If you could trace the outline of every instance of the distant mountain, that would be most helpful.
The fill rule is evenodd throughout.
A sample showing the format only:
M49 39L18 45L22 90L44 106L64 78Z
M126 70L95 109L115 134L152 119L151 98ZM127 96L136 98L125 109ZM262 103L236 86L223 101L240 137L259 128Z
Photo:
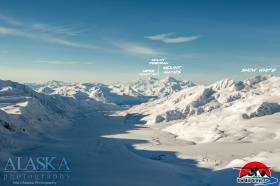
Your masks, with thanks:
M113 91L107 85L100 83L67 83L56 81L52 81L42 84L29 84L32 88L38 92L43 93L49 95L59 95L73 98L78 101L82 102L86 102L89 104L92 102L97 102L105 104L110 105L116 109L119 108L117 105L131 105L138 104L143 102L148 101L149 98L142 96L137 97L137 96L121 94L118 92Z
M221 80L208 86L196 86L184 89L171 95L148 103L133 107L129 110L124 112L127 114L132 113L137 113L146 116L141 119L149 124L158 123L176 123L165 130L176 135L180 138L192 141L196 143L219 140L234 140L233 138L245 140L250 140L249 135L255 133L249 129L244 130L246 125L241 126L238 124L252 119L271 115L280 111L280 77L266 76L257 76L257 77L238 82L228 79ZM251 138L255 140L256 136Z
M181 81L169 76L163 79L159 79L152 77L151 77L147 79L139 79L138 81L126 84L117 84L110 87L117 92L120 92L124 94L139 96L148 96L156 98L162 97L170 95L175 92L179 91L185 88L195 86L194 82L188 81Z
M134 105L138 104L161 97L167 96L184 88L189 87L195 85L190 81L181 81L174 79L176 78L169 77L159 80L155 78L150 78L145 80L141 79L135 82L129 83L119 83L108 85L103 84L99 83L66 83L58 81L52 81L42 84L28 84L38 92L50 95L60 95L64 96L71 97L77 100L92 100L108 104L123 105Z

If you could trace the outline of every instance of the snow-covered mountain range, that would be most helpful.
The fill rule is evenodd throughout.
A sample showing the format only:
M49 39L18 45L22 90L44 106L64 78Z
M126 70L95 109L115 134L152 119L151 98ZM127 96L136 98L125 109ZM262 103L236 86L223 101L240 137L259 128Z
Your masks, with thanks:
M119 83L111 85L106 85L98 83L68 83L56 81L48 82L44 84L31 84L35 91L25 85L9 81L0 81L0 98L1 108L0 112L1 132L16 131L27 132L42 124L67 118L65 115L78 108L100 110L113 110L120 109L119 105L136 105L126 110L121 111L117 114L130 116L136 113L138 118L142 115L142 120L148 124L165 123L167 127L164 130L177 136L178 138L196 143L212 142L217 141L250 141L259 140L258 136L263 136L258 134L263 132L265 136L270 136L270 139L280 138L280 127L273 131L261 129L269 126L274 127L273 120L280 111L280 77L268 76L259 76L242 81L236 81L228 79L221 80L208 86L196 85L189 81L180 81L170 77L160 80L153 78L142 80L132 83ZM270 119L267 125L262 127L263 122L259 122L264 118Z
M246 162L257 159L272 165L277 165L279 171L280 111L280 77L268 76L259 76L242 81L236 81L228 79L221 80L207 86L195 85L189 81L180 81L170 77L160 80L152 78L131 83L119 83L111 85L107 85L96 83L67 83L54 81L43 84L25 85L10 81L0 81L0 159L8 157L10 152L19 152L25 145L32 152L39 152L72 153L73 162L82 162L76 164L75 170L83 171L83 167L107 167L103 171L112 170L115 174L113 167L117 162L117 168L127 166L125 170L137 169L137 174L144 161L149 171L148 176L155 172L168 170L172 167L179 171L180 178L183 172L200 171L201 169L185 163L192 159L196 161L198 166L214 169L222 169L243 166ZM81 155L85 157L89 155L94 156L93 161L81 161ZM111 116L112 112L98 112L102 111L116 111L116 109L122 109L112 114L124 117ZM90 143L90 148L84 150L83 144ZM208 179L214 178L216 172L210 171L211 175ZM146 123L145 127L138 127L139 119L141 124ZM206 182L215 185L215 180ZM55 140L60 145L52 145ZM128 105L131 107L123 107L119 105Z
M129 105L140 104L120 113L125 114L137 113L145 116L142 118L147 124L162 123L172 123L172 125L163 130L174 133L178 138L187 140L197 143L226 140L230 141L239 140L245 141L255 139L259 130L256 126L246 129L245 125L239 124L252 120L252 119L270 115L280 112L280 78L271 76L257 76L257 77L238 82L228 79L221 80L208 86L196 85L189 81L180 81L170 77L160 80L153 78L125 84L121 83L110 85L106 85L98 83L68 83L56 81L48 82L44 84L31 84L35 91L27 86L10 81L0 81L0 98L1 108L0 112L1 132L15 131L28 132L41 125L37 123L52 123L66 118L66 114L71 110L79 108L95 108L95 110L114 110L119 108L118 105ZM265 131L267 135L271 135L270 131ZM278 134L273 134L274 138L278 138ZM201 135L204 132L208 134Z
M98 83L68 83L57 81L52 81L42 84L28 84L38 92L50 95L59 95L66 96L74 98L78 100L93 100L109 104L122 105L134 105L149 101L150 100L169 95L182 89L188 87L195 86L191 81L181 81L171 77L167 77L163 79L150 78L148 79L141 79L135 82L127 83L117 83L109 85Z
M128 114L137 113L145 116L141 119L149 124L160 123L165 123L170 124L164 130L172 133L179 138L197 143L220 141L253 141L259 140L265 136L270 137L264 139L276 139L280 138L280 127L275 127L275 118L280 110L280 77L275 77L269 76L260 76L242 81L237 82L229 79L225 79L214 83L208 86L196 86L184 89L167 97L133 107L121 114ZM268 119L269 122L263 123L259 117ZM278 130L267 130L268 126Z

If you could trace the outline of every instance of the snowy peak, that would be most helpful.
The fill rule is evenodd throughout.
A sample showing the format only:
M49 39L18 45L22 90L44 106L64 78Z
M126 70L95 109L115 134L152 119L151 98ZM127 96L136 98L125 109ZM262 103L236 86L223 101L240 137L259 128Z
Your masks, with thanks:
M239 81L237 82L231 79L225 79L214 83L211 85L210 86L214 91L218 91L224 89L233 90L231 91L237 90L235 91L243 89L245 86L243 82Z
M180 81L174 78L175 77L168 76L163 79L165 82L177 82Z
M258 76L251 78L248 79L243 82L250 86L252 86L261 82L269 79L273 77L272 75L266 75L262 76Z
M3 95L27 95L34 93L34 91L30 88L28 86L11 81L7 80L0 80L0 94Z

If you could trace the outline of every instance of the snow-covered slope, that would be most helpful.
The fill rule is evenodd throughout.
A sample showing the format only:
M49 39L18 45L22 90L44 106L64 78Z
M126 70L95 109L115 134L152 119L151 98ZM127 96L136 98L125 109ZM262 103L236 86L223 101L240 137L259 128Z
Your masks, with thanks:
M67 97L58 95L48 95L36 92L26 85L20 84L15 82L0 80L0 145L10 147L16 144L17 137L12 137L12 135L21 136L21 135L26 136L34 137L40 134L46 134L47 128L52 127L65 126L65 124L69 123L71 119L72 113L81 112L88 110L94 111L99 110L111 110L116 108L114 106L93 100L89 102L85 101L81 102L71 97Z
M228 79L222 80L208 86L196 86L184 89L167 97L148 103L133 107L127 113L137 113L145 116L141 119L144 120L149 124L165 122L176 123L165 129L165 131L171 132L180 138L198 143L216 141L250 141L258 139L258 133L261 136L269 136L274 139L280 137L280 127L275 131L271 132L271 130L262 128L264 123L255 126L248 123L248 120L254 121L260 117L266 117L270 123L274 117L274 113L280 112L280 77L264 76L257 76L257 77L243 81L236 82ZM267 122L267 127L271 125Z
M78 110L81 107L72 98L57 96L51 96L38 93L32 90L32 89L25 85L10 81L6 81L0 80L0 145L4 148L15 148L18 137L11 137L14 136L32 136L34 137L42 133L46 134L46 128L56 126L63 126L69 122L69 118L70 114Z
M78 100L93 100L109 104L122 105L134 105L149 101L149 100L169 95L182 89L188 87L195 85L190 81L181 81L174 79L176 78L169 77L159 80L155 78L150 78L146 80L141 79L135 82L129 83L118 83L110 85L107 85L99 83L66 83L58 81L52 81L42 84L28 84L37 91L41 93L53 95L61 95L65 96L72 97Z

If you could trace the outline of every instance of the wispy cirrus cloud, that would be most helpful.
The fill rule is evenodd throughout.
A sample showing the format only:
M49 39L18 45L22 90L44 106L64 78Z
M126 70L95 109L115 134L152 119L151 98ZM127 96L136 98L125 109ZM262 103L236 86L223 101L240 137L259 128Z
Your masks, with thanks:
M76 30L67 26L53 26L48 24L40 23L35 23L37 24L32 24L31 27L35 30L41 31L45 33L56 34L60 34L74 36L78 35L82 32L78 30Z
M164 53L156 49L142 45L134 43L120 42L114 44L116 47L122 50L131 54L138 55L155 56L163 54Z
M58 60L38 60L34 62L36 63L40 63L52 65L75 65L80 64L78 65L82 64L87 65L92 65L95 63L93 62L88 62L74 61Z
M72 47L91 49L104 49L100 47L92 44L90 44L83 43L76 41L63 37L62 35L67 35L71 36L78 35L79 31L63 26L59 27L60 26L51 26L47 24L33 24L29 25L6 16L0 15L0 21L3 21L9 25L10 26L4 26L0 27L0 35L14 36L26 38L35 40L47 43L57 44Z
M91 44L87 44L74 41L60 37L54 36L49 34L33 31L34 30L21 29L6 27L0 27L0 34L3 35L7 35L21 37L32 39L40 41L47 43L57 44L67 46L80 48L93 49L102 49L99 47Z
M35 61L35 63L41 63L55 65L74 65L80 63L76 61L69 61L55 60L37 60L39 61Z
M199 39L200 37L199 35L191 36L173 36L173 34L169 33L165 34L159 34L150 36L146 36L145 38L156 41L160 41L166 43L171 44L184 43L193 41Z
M19 34L20 36L20 31L19 33L16 29L4 27L0 27L0 34L13 35L18 35Z
M17 20L16 20L13 18L0 14L0 20L8 24L16 26L22 26L23 24L23 23Z

